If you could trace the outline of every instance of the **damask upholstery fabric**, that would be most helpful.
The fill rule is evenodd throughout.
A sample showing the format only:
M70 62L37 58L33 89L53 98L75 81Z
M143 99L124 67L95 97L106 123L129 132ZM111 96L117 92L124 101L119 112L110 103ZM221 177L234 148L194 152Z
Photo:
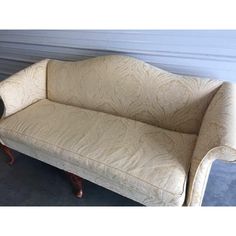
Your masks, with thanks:
M72 106L57 103L44 99L9 117L0 122L0 132L3 142L8 146L63 169L69 170L96 183L114 190L122 194L146 205L182 205L185 198L185 190L188 172L192 154L196 140L196 135L186 134L167 130L129 119L100 112L93 111Z
M124 184L119 185L118 180L117 182L103 177L96 172L96 173L86 169L82 168L78 164L68 162L68 160L62 160L58 161L58 155L50 153L41 149L37 149L28 145L23 144L4 138L5 142L7 146L18 151L36 159L42 161L60 169L73 173L86 179L94 183L102 186L121 195L134 200L143 204L153 206L163 206L163 201L160 202L160 199L154 196L146 195L136 190L138 189L132 186L128 188L126 184L124 187ZM185 197L183 194L181 198Z
M48 65L48 99L61 103L104 112L137 120L159 127L175 131L198 134L202 118L209 103L221 84L221 81L185 76L176 75L157 68L139 60L130 57L113 55L95 58L77 62L66 62L51 60Z
M210 169L213 161L218 158L229 161L236 161L236 85L214 80L185 76L176 75L159 69L133 58L121 56L106 56L78 62L63 62L47 59L33 65L21 71L0 83L0 96L3 101L5 110L0 125L0 142L14 149L62 169L69 171L100 185L146 205L159 205L178 206L184 203L193 206L201 205Z
M16 112L21 110L35 102L41 99L46 98L46 72L48 60L45 59L13 75L0 83L0 96L4 103L5 108L4 112L3 117L6 117L15 113Z
M233 151L228 151L227 146L236 150L236 85L224 82L219 90L214 97L209 106L203 119L196 146L193 156L191 164L191 170L190 170L188 202L189 205L201 205L210 169L214 154L216 158L227 160L228 153ZM233 159L232 154L230 156L230 161L234 160ZM234 159L236 161L236 156L235 154ZM214 149L214 151L210 150Z

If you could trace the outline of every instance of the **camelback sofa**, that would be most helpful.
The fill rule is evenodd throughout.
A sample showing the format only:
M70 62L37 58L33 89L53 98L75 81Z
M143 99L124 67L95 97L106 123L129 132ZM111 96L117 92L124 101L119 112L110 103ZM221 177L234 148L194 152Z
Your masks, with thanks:
M145 205L164 206L201 205L211 165L216 158L231 161L236 161L236 139L235 135L236 127L236 94L234 85L220 81L178 75L170 73L133 58L124 56L114 55L101 57L75 62L69 62L53 60L43 60L17 73L0 83L0 95L4 105L4 113L0 122L0 138L3 145L86 179Z

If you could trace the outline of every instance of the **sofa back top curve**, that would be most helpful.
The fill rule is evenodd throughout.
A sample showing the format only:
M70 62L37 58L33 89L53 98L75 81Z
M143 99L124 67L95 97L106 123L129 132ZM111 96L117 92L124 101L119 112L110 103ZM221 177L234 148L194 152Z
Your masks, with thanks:
M76 62L71 62L52 60L48 61L47 76L47 98L53 101L65 104L112 114L140 121L163 128L180 132L197 134L199 130L203 116L211 100L221 85L221 81L206 79L195 77L177 75L157 68L149 64L131 57L116 55L110 56L103 56Z

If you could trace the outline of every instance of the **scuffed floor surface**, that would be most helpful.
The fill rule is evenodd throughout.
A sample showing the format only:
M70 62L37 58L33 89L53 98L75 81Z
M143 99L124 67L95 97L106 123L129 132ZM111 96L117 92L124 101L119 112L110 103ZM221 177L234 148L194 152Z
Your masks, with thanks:
M0 206L140 206L140 204L92 183L88 181L84 181L84 197L81 199L76 198L73 194L71 184L63 171L24 155L16 152L14 152L16 159L16 163L11 167L6 164L7 157L0 150ZM223 162L217 161L213 165L206 192L203 203L204 206L236 206L236 164L227 164Z

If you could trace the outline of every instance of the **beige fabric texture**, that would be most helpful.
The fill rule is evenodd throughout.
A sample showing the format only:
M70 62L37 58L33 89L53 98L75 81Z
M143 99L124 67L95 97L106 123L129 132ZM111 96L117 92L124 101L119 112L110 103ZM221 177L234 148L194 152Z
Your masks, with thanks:
M142 203L146 205L155 206L162 206L163 202L160 202L158 198L153 198L141 193L141 192L136 190L133 186L123 188L125 187L123 185L119 185L118 182L113 181L108 179L101 176L97 173L93 173L91 170L87 170L74 163L71 163L67 161L62 160L58 161L58 156L55 154L51 154L41 149L37 149L28 145L22 144L18 142L15 142L6 138L5 139L6 145L11 148L18 150L18 151L36 159L47 163L51 165L56 167L78 175L94 183L102 186L126 197Z
M188 191L188 205L197 206L201 205L203 198L206 185L210 169L212 162L215 158L226 160L229 152L233 153L232 150L228 151L226 147L230 147L236 150L236 85L224 82L221 87L214 97L207 110L203 120L197 141L196 147L193 156L192 160L191 165L190 175L188 183L189 186ZM229 160L231 162L233 158L231 153ZM217 147L221 146L227 146L218 148ZM210 151L212 149L215 151Z
M185 134L167 130L129 119L112 115L57 103L45 99L38 102L0 122L0 132L3 142L19 150L17 143L20 145L26 145L33 149L44 152L43 161L51 163L47 156L53 156L53 161L59 163L55 166L60 166L60 162L70 163L96 175L101 177L103 181L99 182L102 186L105 180L109 185L120 186L118 192L128 192L125 195L146 205L160 205L181 206L185 198L185 188L190 162L196 139L196 135ZM139 193L138 195L132 195L129 189ZM19 149L24 153L28 153L30 151ZM37 158L41 155L32 155ZM87 175L82 177L90 179Z
M221 81L185 76L181 76L164 71L139 60L130 57L113 55L115 56L104 56L77 62L66 62L51 60L48 65L48 99L61 103L104 112L137 120L163 128L186 133L198 133L202 118L209 103L219 87L222 83Z
M0 122L0 141L7 146L57 167L79 175L91 181L146 205L158 205L179 206L185 203L190 206L197 206L201 205L210 169L213 161L219 159L230 161L236 161L236 89L236 85L208 79L176 75L159 69L133 58L121 56L105 56L78 62L63 62L52 60L44 60L31 66L0 83L0 97L4 100L5 109L4 118Z
M4 112L3 117L6 117L13 114L18 111L24 108L41 99L46 98L46 70L48 61L49 60L45 59L13 75L0 83L0 96L4 102L5 108Z

